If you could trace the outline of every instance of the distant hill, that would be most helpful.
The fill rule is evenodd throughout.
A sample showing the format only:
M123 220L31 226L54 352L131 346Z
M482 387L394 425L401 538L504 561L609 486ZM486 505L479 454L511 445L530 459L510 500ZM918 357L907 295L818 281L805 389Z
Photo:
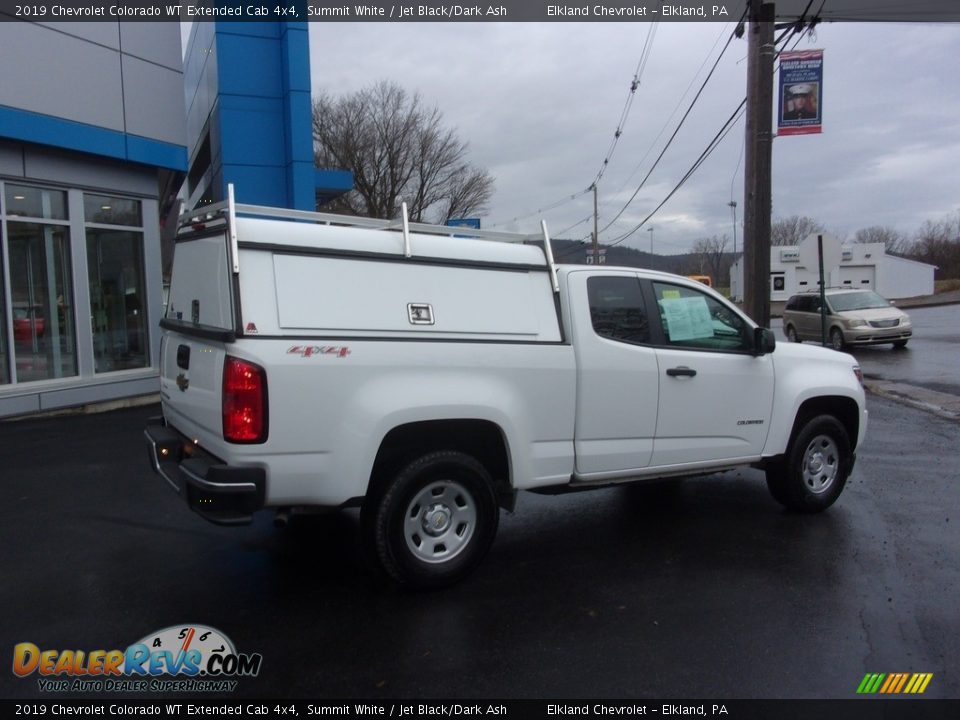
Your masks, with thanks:
M685 267L690 255L678 255L668 256L653 254L622 245L606 248L606 265L612 265L643 268L678 273ZM555 258L558 263L575 264L586 264L586 250L590 248L590 242L564 240L552 240Z
M669 255L652 254L633 248L619 245L606 249L606 265L610 265L643 268L669 272L682 275L703 274L711 274L705 263L701 264L701 257L692 253ZM586 251L590 246L589 241L576 241L559 239L552 242L556 262L568 264L586 264ZM724 286L729 285L729 268L734 258L733 253L724 253L724 277L719 279L714 278L715 285Z

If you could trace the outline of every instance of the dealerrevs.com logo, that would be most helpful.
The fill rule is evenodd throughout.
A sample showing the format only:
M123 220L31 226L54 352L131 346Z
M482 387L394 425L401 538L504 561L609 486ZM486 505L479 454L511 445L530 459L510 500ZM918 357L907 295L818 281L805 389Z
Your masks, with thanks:
M14 645L13 673L22 679L36 676L40 692L229 692L235 690L240 677L257 677L263 658L259 653L238 653L232 641L220 631L204 625L186 624L169 627L148 635L123 650L72 650L42 649L29 641Z

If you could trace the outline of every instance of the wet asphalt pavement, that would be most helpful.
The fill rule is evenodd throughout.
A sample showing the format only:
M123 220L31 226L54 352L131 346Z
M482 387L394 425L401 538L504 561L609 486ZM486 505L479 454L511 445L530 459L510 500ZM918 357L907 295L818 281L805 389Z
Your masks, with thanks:
M182 623L201 623L223 630L242 652L263 653L261 675L240 682L237 697L394 698L852 698L866 672L933 672L926 697L960 698L960 442L960 425L871 396L868 439L846 490L832 510L816 517L785 513L768 495L761 473L751 470L645 488L617 488L552 498L522 493L516 514L504 514L493 550L476 574L452 590L414 595L377 583L361 566L356 516L348 513L306 520L279 532L264 512L251 527L219 528L200 520L149 470L140 431L157 406L96 415L0 423L2 561L0 652L26 640L46 649L121 649L156 630ZM35 678L16 679L9 670L0 673L0 698L42 697Z

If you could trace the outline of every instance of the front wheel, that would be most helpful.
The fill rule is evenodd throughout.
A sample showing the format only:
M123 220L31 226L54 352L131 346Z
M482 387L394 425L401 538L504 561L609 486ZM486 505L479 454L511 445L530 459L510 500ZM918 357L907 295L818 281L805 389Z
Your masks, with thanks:
M830 332L830 343L832 348L837 351L842 351L845 345L843 333L840 329L835 327Z
M766 471L767 485L773 497L787 508L802 512L820 512L833 504L842 492L853 463L853 458L849 436L843 425L833 415L821 415L808 419L800 428L782 460L768 467Z
M908 341L906 340L899 340L901 341L896 341L892 344L894 349L902 349L906 348Z
M484 466L471 456L455 451L438 451L423 455L405 466L392 481L367 499L362 510L365 531L381 567L392 579L405 586L416 589L436 588L451 585L469 574L480 562L490 548L498 527L499 513L492 480Z

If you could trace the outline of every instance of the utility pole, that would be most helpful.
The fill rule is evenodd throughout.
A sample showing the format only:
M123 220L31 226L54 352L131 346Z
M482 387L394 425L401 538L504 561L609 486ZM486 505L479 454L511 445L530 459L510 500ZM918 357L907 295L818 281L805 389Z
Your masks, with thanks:
M770 237L772 204L771 193L773 76L775 51L774 34L775 4L751 0L748 50L744 206L744 311L762 327L768 326L770 317Z
M594 264L599 264L599 250L598 227L598 212L597 189L596 183L592 184L594 208L594 220L593 241L592 245L593 249Z
M652 257L654 251L653 248L653 236L654 228L649 226L648 231L650 234L650 253Z
M727 205L732 208L733 218L733 248L734 262L736 261L737 243L736 215L737 202L732 200Z

